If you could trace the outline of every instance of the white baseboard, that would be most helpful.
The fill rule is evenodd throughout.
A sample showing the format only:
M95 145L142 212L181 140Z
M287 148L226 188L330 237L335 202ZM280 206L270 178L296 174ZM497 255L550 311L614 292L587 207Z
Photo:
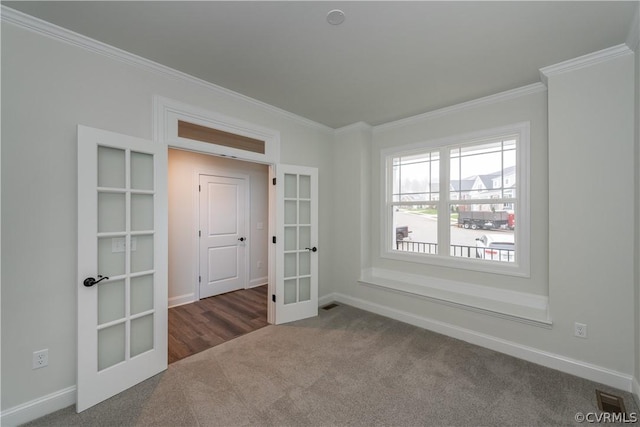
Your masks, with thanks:
M432 319L416 315L338 293L331 293L318 298L318 307L334 302L338 302L400 321L458 339L553 369L574 375L632 393L640 407L640 385L636 379L629 375L591 364L526 346ZM0 413L0 425L4 427L13 427L36 419L48 414L72 405L76 403L76 387L72 386L7 410Z
M4 427L14 427L31 421L72 405L76 404L76 386L69 387L12 408L3 411L0 416L0 425Z
M318 307L321 307L330 303L336 301L336 295L335 293L331 293L318 298Z
M260 278L250 280L247 288L252 288L268 284L268 278L269 277L265 276Z
M168 308L171 308L191 303L195 301L196 301L196 297L194 293L189 293L191 294L186 294L174 297L169 298L168 301Z
M632 394L634 399L637 406L640 407L640 385L638 382L637 378L634 377L632 383Z
M380 305L339 293L332 293L322 298L328 302L334 301L358 308L458 339L556 370L567 373L629 392L638 385L632 376L603 367L545 351L474 331L436 320ZM634 395L638 394L640 387L634 391Z

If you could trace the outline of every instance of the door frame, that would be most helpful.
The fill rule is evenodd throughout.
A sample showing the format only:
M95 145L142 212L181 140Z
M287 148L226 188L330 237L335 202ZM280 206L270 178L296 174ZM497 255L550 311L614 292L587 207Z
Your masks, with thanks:
M167 152L170 148L195 152L202 154L231 158L248 162L269 165L269 184L276 178L276 168L280 160L280 132L248 122L156 95L153 99L153 142L165 145ZM219 130L265 141L265 153L263 154L177 137L177 120L182 120ZM269 324L275 324L275 304L269 296L276 294L276 267L276 244L269 244L267 268L268 272L268 283L267 320ZM268 236L276 236L276 196L275 185L269 185L268 200ZM194 282L197 284L197 275Z
M200 284L198 279L201 272L200 259L200 239L198 233L201 229L200 216L200 197L202 194L198 189L200 181L200 176L228 177L229 178L243 179L245 182L245 230L244 234L249 244L245 246L245 254L244 271L245 279L243 285L244 290L248 288L250 277L250 269L251 265L250 248L252 243L251 234L250 212L251 206L250 200L251 188L251 180L249 175L230 171L229 169L217 168L215 169L197 169L194 173L194 229L192 234L194 237L195 257L193 282L195 287L194 294L197 300L200 300Z

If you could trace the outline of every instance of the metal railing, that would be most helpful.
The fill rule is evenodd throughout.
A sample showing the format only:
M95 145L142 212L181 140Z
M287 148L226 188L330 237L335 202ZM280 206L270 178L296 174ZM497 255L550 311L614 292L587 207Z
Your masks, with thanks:
M450 256L485 259L498 261L511 262L515 262L515 250L511 249L501 249L476 246L458 245L450 245ZM436 243L409 241L411 240L396 240L396 250L400 251L430 254L438 254L438 244Z

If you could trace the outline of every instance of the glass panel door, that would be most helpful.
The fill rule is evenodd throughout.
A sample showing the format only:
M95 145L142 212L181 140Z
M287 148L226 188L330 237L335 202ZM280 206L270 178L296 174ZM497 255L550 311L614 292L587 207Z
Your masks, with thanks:
M278 213L282 243L278 250L276 266L276 323L281 323L317 315L317 271L318 257L317 208L317 169L283 165L278 165L278 171L280 186L277 187L279 212Z
M77 410L81 411L157 373L166 368L166 311L167 301L166 265L167 261L166 180L166 146L135 138L89 128L78 127L78 138L78 389Z

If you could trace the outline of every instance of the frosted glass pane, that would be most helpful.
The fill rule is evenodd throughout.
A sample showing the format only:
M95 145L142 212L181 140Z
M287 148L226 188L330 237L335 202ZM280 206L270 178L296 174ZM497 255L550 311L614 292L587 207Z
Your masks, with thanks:
M118 237L110 238L98 238L98 274L110 277L125 274L125 262L124 237Z
M300 226L299 228L300 240L300 244L299 248L302 249L309 247L311 247L311 241L310 237L311 233L311 227L309 226Z
M139 190L154 190L154 184L153 155L135 152L131 152L131 188Z
M295 201L285 201L285 224L297 224L297 202Z
M132 236L131 264L131 271L132 273L144 271L153 270L154 266L154 258L153 235L140 235L136 236Z
M287 253L289 254L285 254L284 263L284 276L287 277L293 277L297 276L296 272L297 254L295 253Z
M284 250L287 251L296 250L297 248L297 231L295 226L291 227L285 227L285 243Z
M284 280L284 304L288 304L297 302L297 284L295 279L291 280Z
M310 214L310 202L308 201L300 201L299 204L299 223L302 224L309 224L311 223Z
M125 284L124 280L118 280L113 282L104 281L96 285L98 288L98 325L124 318L125 314Z
M299 187L300 185L299 194L299 198L304 199L310 199L311 197L311 189L310 176L306 175L300 175L299 178Z
M126 225L125 218L126 214L125 207L125 193L108 193L100 192L98 195L98 232L124 232Z
M130 305L130 309L131 315L133 315L153 309L153 283L154 275L144 275L146 276L135 277L130 279L130 290L131 294Z
M125 150L99 146L98 149L98 186L102 187L125 188Z
M153 195L131 194L131 231L140 231L153 230L154 226Z
M136 319L131 321L131 328L130 357L133 357L149 350L153 349L153 313Z
M121 323L98 331L98 371L102 370L121 362L125 360L125 324Z
M304 278L300 278L299 281L299 301L306 301L310 300L311 292L310 288L311 284L311 279L308 277Z
M302 276L303 275L309 275L310 273L310 253L308 252L302 252L304 253L299 253L299 266L298 275Z
M285 198L297 198L297 175L289 174L285 174L285 184L284 182L285 190Z

